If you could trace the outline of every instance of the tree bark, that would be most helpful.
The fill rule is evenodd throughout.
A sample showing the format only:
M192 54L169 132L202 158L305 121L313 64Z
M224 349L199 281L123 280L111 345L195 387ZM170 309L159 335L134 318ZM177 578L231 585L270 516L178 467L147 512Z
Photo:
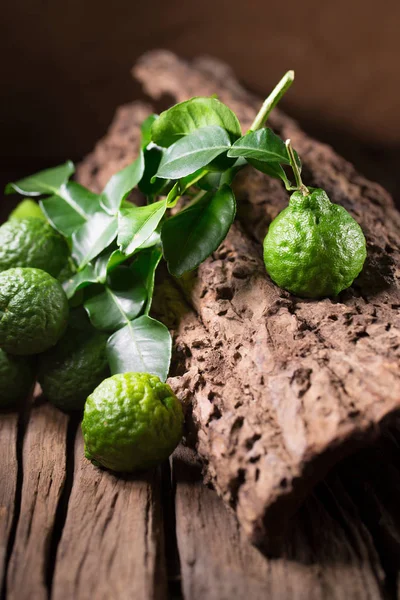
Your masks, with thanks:
M358 174L353 167L330 148L308 137L290 118L275 110L269 124L284 138L290 137L302 159L305 184L325 188L332 201L342 204L360 223L368 241L368 258L363 272L351 288L335 299L316 301L299 299L276 287L265 274L260 243L271 221L287 203L287 194L279 183L249 168L241 172L235 183L239 217L222 245L197 271L178 280L166 279L158 288L153 310L174 331L175 351L170 383L188 406L188 424L203 464L205 477L235 511L246 532L255 543L271 545L282 534L285 524L315 483L342 457L377 438L382 424L390 421L400 409L399 279L400 217L386 191ZM200 59L188 64L168 52L158 51L143 56L133 71L158 107L166 97L176 103L192 96L216 94L237 113L246 131L262 101L244 90L226 66L210 59ZM137 102L119 109L109 132L78 170L80 181L99 191L112 173L131 161L137 153L140 122L153 108Z

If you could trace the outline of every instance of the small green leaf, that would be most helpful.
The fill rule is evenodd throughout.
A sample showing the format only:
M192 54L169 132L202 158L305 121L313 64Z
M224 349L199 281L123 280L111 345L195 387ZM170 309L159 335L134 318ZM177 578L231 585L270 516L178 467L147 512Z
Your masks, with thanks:
M147 316L149 314L153 297L155 276L155 272L162 257L162 252L160 247L153 247L139 252L136 258L130 267L136 279L143 283L147 291L147 300L144 312Z
M169 147L183 137L194 132L196 129L212 126L217 126L227 131L231 142L232 143L241 136L241 129L240 124L236 116L228 107L218 100L214 98L200 97L196 97L178 104L160 114L159 118L153 123L152 130L152 141L162 147Z
M129 267L119 265L108 276L106 285L102 285L96 286L88 299L85 301L84 306L94 327L101 330L111 332L115 331L127 324L133 319L138 316L142 309L146 300L147 292L143 283L137 279Z
M161 244L161 237L160 233L161 229L160 225L159 225L156 230L154 230L150 236L134 251L136 252Z
M103 207L109 214L113 215L117 213L123 200L136 185L138 184L142 177L144 170L144 161L143 152L140 151L139 157L132 163L112 176L106 185L101 196L101 203Z
M141 127L141 146L144 150L152 140L152 128L153 124L159 117L155 114L151 114L142 122Z
M208 172L207 168L202 168L189 175L178 180L174 185L169 192L167 196L167 207L171 208L175 206L182 195L191 187L201 180Z
M163 150L155 146L144 150L144 164L145 164L143 176L139 183L139 188L142 193L151 198L160 193L161 191L167 183L164 179L160 179L155 177L161 161L163 153Z
M229 185L225 185L215 193L208 193L196 203L167 220L164 224L161 232L161 236L164 256L167 262L169 271L175 276L180 277L184 273L197 267L219 246L226 236L235 217L236 205L234 195Z
M285 171L279 163L269 163L249 158L248 161L253 167L262 172L274 178L280 179L284 182L286 189L290 189L291 184L286 175Z
M148 205L139 207L133 205L129 208L122 208L119 213L118 218L118 244L120 248L126 255L130 255L146 241L156 229L166 210L167 204L165 199Z
M74 181L68 183L60 189L58 195L54 195L48 198L40 200L40 207L53 227L59 231L64 236L69 237L94 214L102 210L100 204L100 197Z
M163 382L167 378L171 359L172 341L168 329L161 323L147 316L143 316L130 322L111 336L107 344L107 352L111 373L115 374L129 372L142 372L157 375Z
M103 251L97 258L94 265L95 270L97 277L97 279L100 283L104 283L106 281L107 275L111 270L123 262L127 259L126 255L124 254L112 244L110 248Z
M219 126L211 126L199 129L179 140L166 151L162 159L157 173L157 177L168 179L179 179L185 177L206 166L218 156L227 151L230 147L230 140L227 132Z
M263 128L256 131L250 132L235 142L229 151L227 156L234 157L240 157L249 158L271 163L273 162L285 164L290 164L289 157L285 143L270 129Z
M42 171L13 183L9 183L5 189L5 194L18 193L27 196L37 196L45 194L57 194L61 187L65 185L75 169L74 164L70 161L68 161L60 166Z
M68 299L71 299L78 290L87 286L93 283L97 282L97 277L94 269L92 265L88 264L84 269L73 275L68 279L62 283L63 288L66 294Z
M88 221L83 224L79 229L75 231L72 237L72 254L79 266L80 270L102 252L115 238L117 234L117 219L104 213L98 212L91 216Z

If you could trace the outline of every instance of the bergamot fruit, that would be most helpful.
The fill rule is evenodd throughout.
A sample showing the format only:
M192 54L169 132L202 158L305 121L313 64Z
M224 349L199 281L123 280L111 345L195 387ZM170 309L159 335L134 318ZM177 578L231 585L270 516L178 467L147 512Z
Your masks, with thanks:
M29 267L41 269L56 277L68 261L69 249L65 239L46 222L40 218L29 217L9 220L0 227L0 272L15 267Z
M25 198L20 202L10 214L8 218L9 220L16 219L24 219L30 217L38 218L46 221L46 218L40 207L38 203L33 200L29 198Z
M85 444L85 454L87 458L113 471L130 472L155 466L168 458L178 444L182 436L183 414L181 404L168 385L164 383L156 376L144 373L125 373L112 376L101 383L88 398L85 405L82 427Z
M44 394L48 400L59 408L67 411L74 410L82 410L87 396L110 374L106 352L106 347L108 335L100 332L91 325L84 309L77 309L71 312L68 327L65 334L53 348L41 354L39 359L38 378Z
M350 286L361 271L366 257L366 243L364 235L359 225L343 207L332 203L322 189L310 189L308 195L298 190L291 195L289 206L280 213L271 224L264 240L264 261L266 269L272 280L280 287L298 296L313 298L335 296Z
M26 358L12 356L0 349L0 407L1 409L14 407L18 401L26 398L34 382L34 373L31 365Z
M60 283L47 273L39 269L29 268L14 268L0 273L0 348L11 354L24 355L39 353L55 345L65 331L69 312L68 301Z

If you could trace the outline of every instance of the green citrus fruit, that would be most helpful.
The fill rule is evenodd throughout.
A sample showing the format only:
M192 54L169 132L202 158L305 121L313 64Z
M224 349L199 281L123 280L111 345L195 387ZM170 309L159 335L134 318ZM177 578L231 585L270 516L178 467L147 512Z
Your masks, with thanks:
M60 283L47 273L39 269L29 268L14 268L0 273L0 347L11 354L24 355L39 353L55 345L65 330L69 310L67 298Z
M25 358L8 355L4 351L0 349L0 408L9 408L14 406L20 400L24 399L28 394L34 382L34 374L30 364Z
M9 216L9 220L14 219L23 219L29 217L33 217L41 219L46 220L45 216L37 202L29 198L27 198L22 200L10 214Z
M85 444L85 454L87 458L111 470L123 472L129 472L154 466L167 459L178 444L182 436L183 414L181 404L168 385L161 382L157 376L141 373L125 373L112 376L101 383L88 398L86 402L82 427Z
M271 224L264 240L264 261L266 269L273 281L279 286L298 296L317 298L336 295L351 285L362 269L366 256L366 243L364 235L359 225L343 207L332 203L322 189L314 189L306 196L297 191L291 195L289 206L280 213Z
M41 269L56 277L67 262L69 254L69 249L64 238L45 221L39 218L30 217L26 218L9 220L0 227L0 272L15 267L31 267Z
M51 403L64 410L82 410L87 397L109 374L109 368L106 353L106 347L108 335L100 332L91 325L84 310L77 309L71 312L68 326L65 334L54 347L40 355L39 361L38 378L45 396Z

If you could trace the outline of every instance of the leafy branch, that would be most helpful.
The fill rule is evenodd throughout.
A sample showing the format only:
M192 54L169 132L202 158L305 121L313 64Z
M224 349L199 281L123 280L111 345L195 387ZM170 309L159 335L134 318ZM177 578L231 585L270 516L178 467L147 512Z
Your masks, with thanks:
M164 258L171 274L178 277L197 267L218 248L228 233L236 213L235 197L231 186L236 173L248 164L272 177L281 179L287 189L302 189L300 159L293 149L268 128L262 128L271 111L293 82L294 73L289 71L264 102L249 131L243 136L237 115L217 99L197 97L178 104L159 115L150 115L142 125L142 141L138 159L111 177L101 194L96 194L70 179L74 172L74 165L69 161L58 167L44 171L7 185L6 194L16 193L26 196L39 197L40 206L49 223L69 241L74 265L73 270L63 284L67 296L74 305L83 304L94 327L111 334L108 343L108 356L112 373L139 371L153 373L165 380L168 374L171 354L171 337L165 326L149 316L153 296L155 273L160 260ZM136 186L143 195L145 204L137 206L128 201L129 194ZM288 166L292 168L295 181L294 187L285 170ZM183 196L192 198L189 203L180 202Z

